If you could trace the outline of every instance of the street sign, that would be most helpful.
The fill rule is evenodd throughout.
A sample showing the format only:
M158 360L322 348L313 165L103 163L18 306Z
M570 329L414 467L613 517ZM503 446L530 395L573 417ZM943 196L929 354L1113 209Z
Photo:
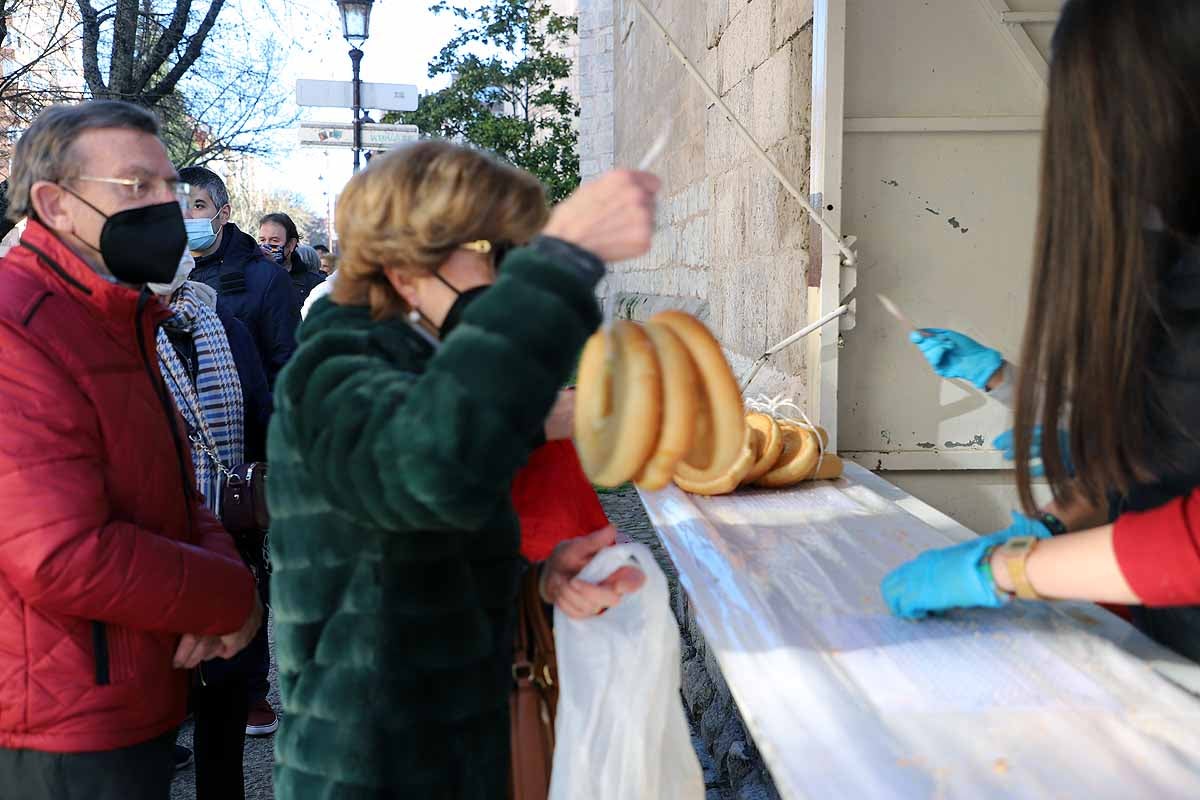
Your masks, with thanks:
M417 87L412 85L361 82L360 108L390 111L413 111L417 109L418 100ZM298 79L296 85L297 104L302 106L353 108L353 87L351 81L341 81Z
M301 147L337 149L353 147L353 123L342 123L302 122L299 130ZM413 125L367 123L362 125L362 146L364 150L384 151L402 143L413 141L419 139L419 129Z

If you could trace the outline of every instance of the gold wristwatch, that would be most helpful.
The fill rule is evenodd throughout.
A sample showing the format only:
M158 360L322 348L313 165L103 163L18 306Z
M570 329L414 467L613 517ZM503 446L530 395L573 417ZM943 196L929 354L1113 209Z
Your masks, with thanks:
M1011 538L1000 546L999 551L1018 598L1026 600L1039 600L1043 599L1034 589L1028 579L1026 571L1026 565L1028 558L1039 541L1038 537L1028 536Z

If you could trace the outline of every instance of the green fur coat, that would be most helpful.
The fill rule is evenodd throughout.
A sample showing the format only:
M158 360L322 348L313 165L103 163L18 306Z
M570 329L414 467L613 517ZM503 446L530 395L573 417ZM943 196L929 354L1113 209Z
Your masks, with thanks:
M300 331L300 347L278 379L269 445L273 564L272 592L283 715L276 743L275 790L279 800L314 798L472 798L500 800L505 797L509 758L507 699L511 678L511 619L519 570L519 526L509 498L510 486L588 335L600 322L590 280L535 246L510 253L498 282L470 306L461 323L436 352L401 318L374 322L366 309L319 301Z

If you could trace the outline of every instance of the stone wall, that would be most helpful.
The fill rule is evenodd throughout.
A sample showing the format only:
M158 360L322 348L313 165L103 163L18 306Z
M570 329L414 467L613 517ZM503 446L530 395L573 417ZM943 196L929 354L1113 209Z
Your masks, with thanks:
M586 26L581 7L581 92L586 132L581 140L581 159L595 170L607 165L605 121L610 101L604 90L607 49L611 40L612 164L636 166L662 131L670 129L670 143L653 168L664 180L659 216L660 232L650 255L617 266L604 288L606 302L625 310L675 305L699 312L719 339L740 375L766 348L805 325L809 231L802 209L751 153L748 145L671 52L631 0L584 0L600 16L611 5L612 27ZM682 48L781 167L801 186L806 185L809 159L812 0L660 0L651 6ZM801 398L805 389L803 347L778 355L755 385L757 390L786 391Z
M580 168L581 178L585 180L612 167L613 163L613 0L579 0L577 9L579 42L578 78L577 82L580 102L579 135Z

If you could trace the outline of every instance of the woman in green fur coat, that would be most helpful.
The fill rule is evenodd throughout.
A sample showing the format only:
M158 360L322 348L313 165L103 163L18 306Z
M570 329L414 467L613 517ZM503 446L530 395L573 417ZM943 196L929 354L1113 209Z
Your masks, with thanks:
M607 262L641 255L650 246L657 179L644 173L612 172L583 187L548 215L542 189L533 177L467 148L430 140L382 156L349 182L339 201L336 223L343 251L332 297L318 302L300 331L300 347L278 380L269 446L276 639L284 713L276 744L275 789L279 798L471 798L503 800L509 764L507 700L511 679L511 628L520 563L518 525L509 498L511 480L534 445L561 386L600 319L593 292ZM628 569L595 586L573 577L613 536L611 529L563 545L540 569L543 598L576 617L598 613L638 586L640 574Z

